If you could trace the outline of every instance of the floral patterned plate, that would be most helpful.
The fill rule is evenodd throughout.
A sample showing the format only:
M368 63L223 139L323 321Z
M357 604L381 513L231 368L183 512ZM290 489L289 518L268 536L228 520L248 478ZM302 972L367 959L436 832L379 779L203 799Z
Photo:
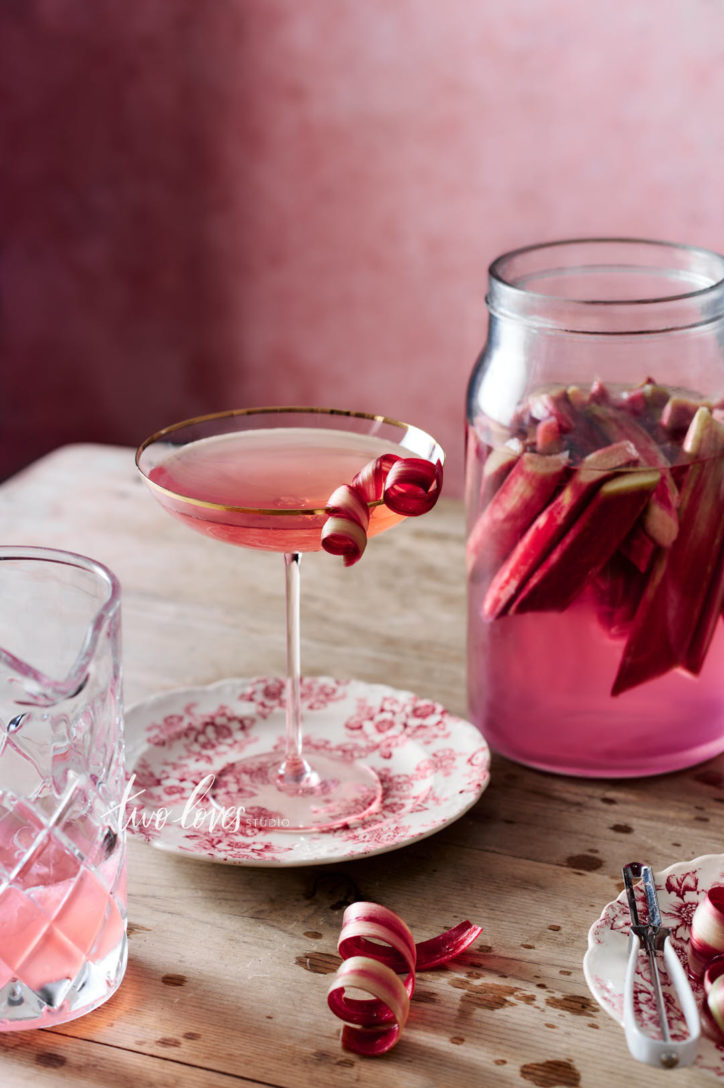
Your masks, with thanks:
M378 773L384 789L380 810L355 824L330 831L309 833L285 832L272 812L253 824L228 817L222 827L217 808L205 798L205 787L224 766L240 757L275 748L282 752L284 727L284 681L274 678L231 680L204 687L182 689L159 695L130 709L126 714L127 758L132 777L126 801L127 830L165 850L220 862L251 866L291 866L335 862L390 851L426 837L457 819L475 803L489 782L490 751L476 728L433 702L384 686L319 677L303 679L301 688L306 750L364 759ZM253 805L251 790L240 800L247 814Z
M583 963L584 974L590 990L601 1006L619 1023L623 1022L623 991L628 952L630 918L625 891L615 901L607 905L589 931L588 948ZM664 925L670 927L672 941L681 960L685 964L691 921L696 906L706 890L715 885L724 884L724 855L706 855L689 862L674 864L656 875L656 886ZM645 957L641 955L637 972L637 996L638 1012L644 1029L655 1033L656 1011L650 975ZM702 1071L724 1079L724 1046L702 1033L700 1051L694 1065ZM682 1015L677 1016L672 995L667 994L667 1003L672 1019L672 1036L686 1032ZM641 899L642 917L646 917L645 899L642 888L637 887L636 894ZM701 1000L701 985L693 983L695 995Z

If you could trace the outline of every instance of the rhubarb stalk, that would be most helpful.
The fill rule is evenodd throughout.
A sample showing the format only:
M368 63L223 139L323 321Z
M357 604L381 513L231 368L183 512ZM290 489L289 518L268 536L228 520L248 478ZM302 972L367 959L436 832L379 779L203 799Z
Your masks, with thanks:
M516 596L535 569L541 564L572 525L595 491L620 468L638 463L639 457L631 442L624 441L595 451L586 457L560 493L539 515L499 568L491 583L483 603L483 614L486 619L492 619L507 612Z
M657 471L621 473L603 484L569 530L532 575L511 607L511 613L544 610L563 611L595 576L614 553L644 508L661 477Z
M669 462L654 439L633 417L612 407L603 405L592 405L589 410L590 414L602 433L611 441L629 440L635 446L644 465L664 469L659 484L651 497L644 519L644 527L655 543L665 547L670 546L678 532L678 520L677 516L678 494L670 472Z
M567 455L540 455L536 453L525 453L519 459L495 495L483 511L469 536L467 550L469 575L474 582L489 581L493 573L513 549L519 539L545 507L570 471Z
M695 637L724 540L724 519L721 514L724 491L724 425L718 423L707 408L701 407L692 421L684 445L685 451L698 459L690 464L680 492L679 517L681 531L669 549L661 549L654 562L650 576L637 610L611 693L617 695L687 662L688 649Z
M649 377L640 386L620 392L596 380L588 390L576 386L560 387L532 395L514 413L508 432L500 423L489 428L501 443L488 451L482 470L481 499L466 544L469 583L483 599L481 610L485 621L527 611L563 611L591 585L597 615L612 637L626 637L611 694L617 695L679 667L696 677L701 671L724 608L724 404L659 386Z

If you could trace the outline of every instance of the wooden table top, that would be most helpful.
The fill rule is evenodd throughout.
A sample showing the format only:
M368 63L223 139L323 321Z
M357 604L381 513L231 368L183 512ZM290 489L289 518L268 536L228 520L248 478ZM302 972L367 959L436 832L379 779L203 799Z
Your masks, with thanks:
M663 1074L630 1059L620 1027L592 999L581 971L589 927L621 889L620 866L633 858L650 861L656 869L722 849L724 757L685 772L652 779L609 781L566 779L523 768L493 755L491 785L470 811L443 831L401 850L348 863L279 869L228 866L167 854L135 839L129 842L129 966L121 989L103 1008L58 1028L0 1035L3 1084L15 1086L122 1085L227 1088L232 1085L433 1088L515 1086L607 1088L624 1083L657 1086ZM127 449L80 444L58 450L0 486L0 516L4 543L59 547L90 555L114 569L123 586L125 696L127 705L163 690L235 676L269 675L283 670L283 578L280 556L236 549L206 540L165 515L146 491ZM304 556L302 596L303 671L308 674L353 677L417 692L466 717L464 534L462 504L442 499L433 512L373 541L360 564L347 570L326 554ZM468 918L484 926L480 941L455 963L420 976L410 1019L399 1044L383 1058L361 1058L341 1050L338 1021L327 1011L326 998L344 906L358 898L382 902L403 916L419 941ZM681 1088L711 1080L697 1070L679 1070L674 1077Z

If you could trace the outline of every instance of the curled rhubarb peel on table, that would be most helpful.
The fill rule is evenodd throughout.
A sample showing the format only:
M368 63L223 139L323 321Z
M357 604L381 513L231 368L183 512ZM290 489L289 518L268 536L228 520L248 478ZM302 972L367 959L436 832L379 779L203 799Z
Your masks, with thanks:
M322 530L321 541L323 549L332 554L341 556L346 566L352 565L360 559L366 547L371 504L384 503L390 510L403 516L418 516L427 512L435 505L441 489L443 476L442 464L415 458L401 458L393 454L386 454L366 465L354 478L351 484L345 484L336 489L330 497L325 508L328 516Z
M479 512L467 539L467 566L470 582L480 594L483 620L490 622L525 612L562 612L585 594L592 600L598 621L622 646L620 662L610 690L617 697L676 668L698 677L724 608L724 404L663 386L648 378L638 386L614 390L598 379L588 388L568 386L532 394L519 405L509 428L481 419L469 446L480 463Z
M436 937L417 944L405 922L394 912L378 904L359 901L346 909L337 948L343 960L328 991L328 1004L332 1012L343 1021L342 1044L345 1049L368 1056L386 1053L397 1042L408 1018L411 999L414 993L417 971L437 967L453 959L471 945L483 930L467 921ZM353 989L369 994L369 998L351 998L345 991Z

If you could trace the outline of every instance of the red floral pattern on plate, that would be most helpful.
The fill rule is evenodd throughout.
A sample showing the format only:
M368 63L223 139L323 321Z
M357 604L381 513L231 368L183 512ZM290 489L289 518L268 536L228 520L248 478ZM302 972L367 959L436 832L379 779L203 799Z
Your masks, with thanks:
M327 752L343 758L364 759L378 774L384 788L381 809L357 824L321 833L286 832L279 827L278 814L253 810L253 784L238 801L257 821L257 826L232 821L224 828L203 807L203 793L196 809L189 809L189 799L208 776L218 774L229 762L270 750L283 751L285 684L275 677L224 681L214 685L165 693L130 709L126 716L128 764L134 777L133 794L126 809L129 831L165 850L221 862L255 866L288 866L334 862L393 850L430 835L463 815L477 800L489 782L490 751L476 728L433 702L386 686L320 677L301 680L306 752Z
M583 961L584 974L592 994L603 1008L621 1024L623 1020L623 988L629 949L630 916L625 891L616 900L608 904L589 931L587 952ZM709 888L724 883L724 855L706 855L689 862L675 864L655 877L663 924L671 930L672 942L681 961L685 964L692 916L700 899ZM637 965L635 998L642 1026L655 1037L657 1030L657 1015L650 971L646 958L642 954ZM724 1043L720 1043L703 1033L700 1051L695 1063L699 1070L724 1079ZM685 1024L672 992L665 986L665 1002L674 1037L685 1034ZM646 917L645 900L642 889L636 887L636 894L641 903L641 916ZM702 989L699 983L692 983L695 994L701 1001Z

